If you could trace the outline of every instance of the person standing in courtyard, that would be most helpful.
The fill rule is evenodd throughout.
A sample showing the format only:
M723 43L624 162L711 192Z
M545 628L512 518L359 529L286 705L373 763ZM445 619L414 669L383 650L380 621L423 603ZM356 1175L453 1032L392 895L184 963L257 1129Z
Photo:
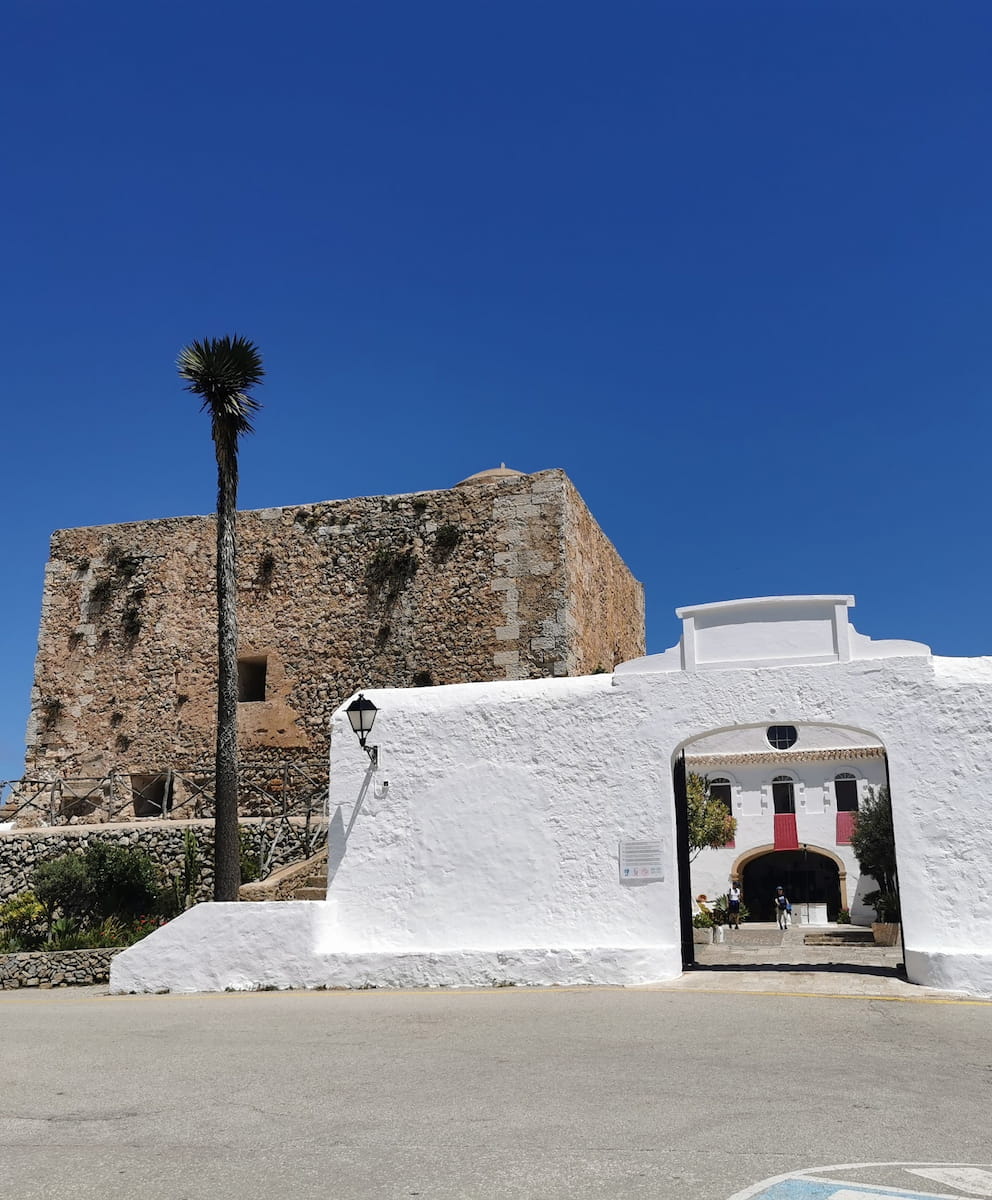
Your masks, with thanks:
M741 891L736 881L731 881L728 896L728 924L730 929L739 929L740 925Z
M779 886L776 891L775 900L775 905L779 928L784 931L788 928L791 914L791 904L786 895L782 886Z

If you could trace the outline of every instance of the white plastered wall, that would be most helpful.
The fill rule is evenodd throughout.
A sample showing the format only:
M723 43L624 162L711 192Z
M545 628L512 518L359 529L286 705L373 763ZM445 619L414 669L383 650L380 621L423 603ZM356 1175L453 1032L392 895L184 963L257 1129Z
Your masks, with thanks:
M859 652L855 658L760 664L744 653L745 666L688 670L670 653L627 665L612 676L366 693L381 709L372 740L381 746L379 771L371 772L340 710L335 718L331 786L331 878L326 905L201 905L113 960L111 990L210 990L224 987L524 983L634 983L671 978L681 970L671 763L677 748L713 730L783 723L844 726L880 740L888 749L909 979L928 985L992 996L992 915L980 897L992 863L992 659L936 660L911 643L870 645L852 630ZM618 877L617 849L620 839L660 841L664 879L626 887Z

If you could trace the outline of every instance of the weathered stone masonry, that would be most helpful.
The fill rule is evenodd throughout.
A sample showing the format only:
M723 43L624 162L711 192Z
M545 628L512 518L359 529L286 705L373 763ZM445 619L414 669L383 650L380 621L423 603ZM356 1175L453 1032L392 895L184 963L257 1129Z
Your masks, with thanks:
M522 679L603 671L644 653L643 593L562 470L529 474L486 472L452 489L386 497L369 497L239 513L239 647L247 696L238 713L242 754L253 761L327 763L329 717L341 700L359 687ZM212 757L215 695L214 519L208 516L56 531L47 568L26 755L26 774L98 777L111 769L146 777L169 768L185 770Z

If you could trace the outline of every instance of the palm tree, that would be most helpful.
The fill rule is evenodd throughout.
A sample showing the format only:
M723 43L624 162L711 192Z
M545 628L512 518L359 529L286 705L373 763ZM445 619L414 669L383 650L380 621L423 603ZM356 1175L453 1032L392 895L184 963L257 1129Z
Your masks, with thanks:
M261 407L247 392L262 381L264 374L260 352L254 343L238 336L192 342L182 350L176 363L180 377L187 381L185 389L203 398L202 409L210 412L218 473L216 589L217 593L218 693L215 780L215 901L237 901L240 882L240 852L238 815L237 676L236 529L239 436L252 432L251 415Z

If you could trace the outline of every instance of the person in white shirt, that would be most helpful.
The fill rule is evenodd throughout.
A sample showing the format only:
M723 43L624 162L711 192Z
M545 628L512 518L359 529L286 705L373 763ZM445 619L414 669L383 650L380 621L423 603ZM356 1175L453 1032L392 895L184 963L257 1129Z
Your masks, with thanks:
M739 929L740 923L741 891L737 883L732 880L728 894L728 924L730 929Z

